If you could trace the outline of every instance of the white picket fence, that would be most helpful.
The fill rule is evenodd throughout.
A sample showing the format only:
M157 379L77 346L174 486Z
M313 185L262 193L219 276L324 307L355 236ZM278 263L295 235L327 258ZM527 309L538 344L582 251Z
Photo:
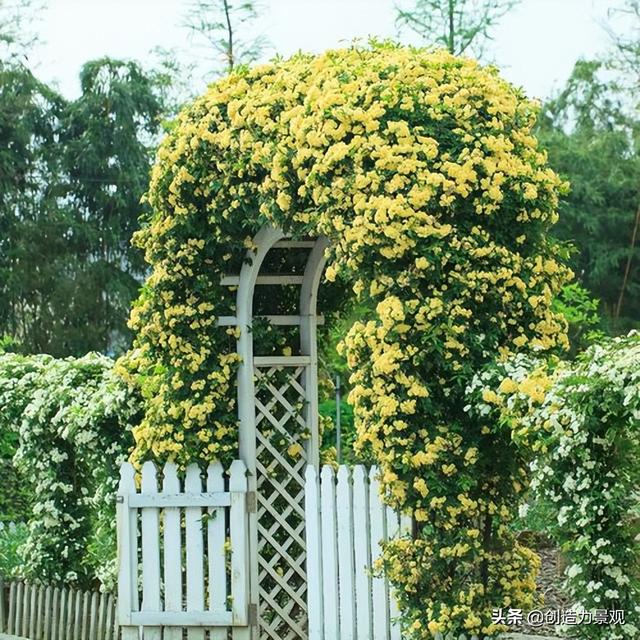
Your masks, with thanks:
M380 555L380 543L410 530L411 522L383 504L380 498L376 467L367 470L361 465L350 468L342 464L336 474L331 466L323 466L319 476L313 466L307 467L305 494L309 629L309 640L401 640L397 606L387 580L372 576L372 565Z
M247 631L249 622L248 585L247 484L245 465L240 460L231 464L228 482L220 463L209 465L204 488L197 464L187 468L183 489L175 464L167 463L162 470L162 491L158 491L159 474L152 462L143 464L141 490L137 491L134 468L129 464L122 464L117 507L119 549L118 618L123 640L138 640L141 631L145 640L180 640L186 627L188 640L204 640L206 628L210 639L227 639L227 627L233 627L234 639Z
M0 576L0 633L36 640L116 640L119 636L118 628L115 612L115 598L110 594L31 584L23 581L12 581L4 583Z

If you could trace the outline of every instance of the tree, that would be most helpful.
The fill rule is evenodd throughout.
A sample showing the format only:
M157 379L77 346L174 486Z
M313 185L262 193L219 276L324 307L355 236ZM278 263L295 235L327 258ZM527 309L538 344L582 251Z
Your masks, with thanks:
M407 27L419 35L425 42L446 47L451 53L460 55L472 49L479 57L483 51L483 46L490 37L490 33L502 17L518 4L519 0L414 0L408 9L402 4L396 4L396 23L400 28Z
M31 0L0 0L0 57L4 60L21 56L24 57L28 51L38 40L38 35L32 28L33 19L38 10L42 8L42 3Z
M193 0L190 4L185 24L192 37L203 44L206 51L205 58L209 61L213 61L218 73L228 73L241 64L249 64L257 60L267 45L266 40L261 36L249 40L239 37L238 30L255 22L259 15L260 7L256 2L239 0Z
M548 150L551 165L571 181L571 192L561 205L559 222L555 229L559 239L573 242L579 251L573 258L573 267L580 281L593 295L602 300L606 314L616 320L617 328L621 329L640 320L640 249L637 245L638 205L640 201L640 121L628 112L625 94L606 74L605 63L596 61L579 61L564 90L557 97L546 104L540 121L539 137Z
M92 350L117 352L126 347L129 335L126 326L130 302L136 293L143 274L142 257L129 244L143 208L139 202L146 189L150 164L163 109L152 80L134 63L104 59L86 63L81 72L82 96L69 103L40 83L23 66L7 66L0 78L0 134L11 143L0 152L0 316L0 332L16 339L24 352L42 352L57 356L80 355Z

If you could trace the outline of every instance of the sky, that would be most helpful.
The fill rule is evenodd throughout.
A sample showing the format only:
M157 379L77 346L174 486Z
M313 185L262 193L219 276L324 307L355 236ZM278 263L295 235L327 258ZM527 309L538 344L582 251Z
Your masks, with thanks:
M182 25L189 0L48 0L48 7L40 16L39 30L43 43L31 60L40 78L55 85L68 99L79 95L78 73L83 62L106 55L121 58L131 58L150 63L153 58L150 52L154 47L177 48L187 52L193 48ZM607 9L620 4L620 0L522 0L521 4L505 17L495 31L490 48L491 56L507 79L524 88L530 97L544 99L562 87L577 59L594 57L604 52L610 44L609 37L601 25L607 18ZM267 59L276 53L286 56L300 50L315 52L346 45L356 38L396 36L394 0L263 0L264 10L259 27L274 46L263 57ZM404 41L418 42L413 38L404 36Z

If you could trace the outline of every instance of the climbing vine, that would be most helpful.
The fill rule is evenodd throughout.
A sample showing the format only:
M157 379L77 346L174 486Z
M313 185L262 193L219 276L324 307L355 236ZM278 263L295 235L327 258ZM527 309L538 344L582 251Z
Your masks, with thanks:
M180 462L233 456L237 449L234 375L236 370L235 329L216 326L216 317L234 314L235 292L221 284L221 275L237 273L258 229L270 223L295 238L325 234L331 241L326 280L351 291L371 316L353 324L342 344L350 369L359 452L379 462L386 500L414 517L413 535L387 545L384 564L399 593L407 638L429 638L441 630L492 634L491 607L531 605L538 558L514 541L507 528L524 486L524 461L498 427L464 411L466 386L482 365L524 347L542 352L567 348L566 323L551 307L552 299L571 275L546 233L557 218L558 195L564 188L531 134L537 107L491 69L444 52L375 44L312 56L303 55L234 73L214 85L182 113L160 149L148 196L153 212L136 238L153 270L132 313L131 324L138 334L133 350L120 362L120 372L145 395L145 418L135 430L135 460L172 458Z

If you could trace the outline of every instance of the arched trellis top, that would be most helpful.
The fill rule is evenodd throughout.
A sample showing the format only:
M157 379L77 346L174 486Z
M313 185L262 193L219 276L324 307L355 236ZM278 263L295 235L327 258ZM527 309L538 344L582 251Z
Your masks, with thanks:
M310 240L290 240L281 229L265 226L256 235L253 240L254 249L248 251L239 276L226 276L221 279L224 285L237 286L236 303L236 317L220 317L218 324L236 326L241 330L238 339L238 353L242 359L238 373L238 407L240 452L251 474L253 470L251 462L255 457L255 408L253 404L255 394L254 367L301 366L305 368L304 383L307 405L305 419L310 436L307 452L308 462L317 465L319 457L317 406L317 325L324 320L317 313L317 301L319 285L326 261L325 251L329 245L329 240L325 236ZM253 303L255 287L262 285L300 285L299 306L299 315L286 316L278 315L264 316L271 324L300 327L300 355L288 356L266 356L254 353L253 339L251 329L253 322ZM283 274L261 274L261 268L269 251L274 248L310 249L303 275Z

